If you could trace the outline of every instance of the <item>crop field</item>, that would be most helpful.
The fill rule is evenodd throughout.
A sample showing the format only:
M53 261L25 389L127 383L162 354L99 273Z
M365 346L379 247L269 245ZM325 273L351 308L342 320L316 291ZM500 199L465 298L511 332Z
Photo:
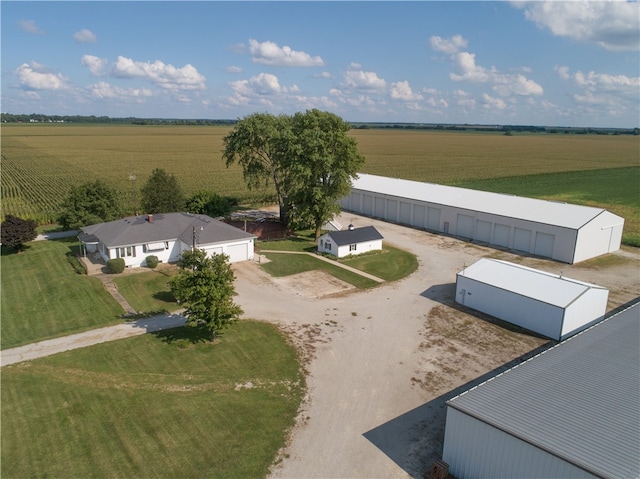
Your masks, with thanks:
M640 200L637 186L640 180L640 137L627 135L520 134L449 132L385 129L351 130L367 163L362 172L451 185L475 187L519 194L604 207L627 218L625 234L640 237ZM154 168L162 168L175 175L187 196L202 188L224 196L234 196L246 203L256 203L274 198L272 188L249 192L243 181L241 169L237 165L227 168L222 160L223 140L230 127L218 126L69 125L22 125L3 125L2 132L2 216L9 214L34 219L43 224L54 221L61 202L71 185L100 178L120 190L126 206L133 211L138 192ZM628 193L610 201L610 192L623 189Z

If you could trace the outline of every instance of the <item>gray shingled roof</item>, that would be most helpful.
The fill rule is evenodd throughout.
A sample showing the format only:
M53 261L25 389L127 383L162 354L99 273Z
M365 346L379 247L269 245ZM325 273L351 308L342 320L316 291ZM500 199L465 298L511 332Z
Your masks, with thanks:
M119 247L174 240L179 239L187 244L192 244L193 230L195 226L198 245L206 245L250 238L254 238L256 236L205 215L200 215L184 213L153 214L153 222L148 221L148 215L129 217L114 221L87 226L82 229L79 238L86 242L102 242L108 247Z
M622 312L613 316L500 375L450 400L447 405L545 450L603 478L640 478L640 302Z
M381 239L384 237L372 226L365 226L367 227L355 228L352 230L332 231L327 233L336 244L336 245L341 246L349 244L354 244Z

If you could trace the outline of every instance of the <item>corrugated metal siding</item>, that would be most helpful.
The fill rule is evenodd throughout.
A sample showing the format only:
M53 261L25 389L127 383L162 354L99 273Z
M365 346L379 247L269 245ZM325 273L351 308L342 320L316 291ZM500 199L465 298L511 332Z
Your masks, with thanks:
M640 478L640 303L639 303L498 376L450 400L447 405L535 446L548 451L565 460L604 478ZM449 451L457 448L452 437L444 439ZM504 462L511 459L494 451L494 455Z
M600 287L568 278L564 278L545 272L503 261L484 258L458 273L462 276L503 289L550 304L564 308L590 288L600 288Z
M448 463L450 472L458 479L485 479L489 478L520 479L542 478L551 479L592 479L596 476L536 447L457 410L449 407L447 411L445 439L443 454L443 460Z
M482 211L493 214L576 229L581 227L605 210L598 208L588 207L514 196L420 182L359 173L359 178L352 183L354 189L379 193L392 196L408 198L420 201L453 206L457 208L475 211Z

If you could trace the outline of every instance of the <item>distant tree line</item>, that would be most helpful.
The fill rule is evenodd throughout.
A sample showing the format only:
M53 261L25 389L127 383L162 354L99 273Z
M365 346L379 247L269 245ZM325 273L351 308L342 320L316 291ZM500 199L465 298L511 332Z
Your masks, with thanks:
M350 122L352 129L386 129L464 131L487 132L491 131L500 132L519 132L559 134L634 135L640 135L640 128L612 128L572 127L521 125L485 125L463 124L451 124L388 122ZM227 119L178 119L129 117L113 118L106 116L58 115L1 113L1 122L6 123L97 123L144 125L226 125L233 126L241 120Z

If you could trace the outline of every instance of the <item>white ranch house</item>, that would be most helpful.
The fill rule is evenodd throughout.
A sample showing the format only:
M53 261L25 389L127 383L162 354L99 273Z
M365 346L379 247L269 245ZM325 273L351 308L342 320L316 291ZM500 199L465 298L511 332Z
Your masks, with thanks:
M373 226L354 228L351 224L347 230L339 231L330 231L319 237L318 250L321 253L326 253L341 258L346 256L362 254L371 251L381 250L383 237Z
M156 256L160 262L175 262L179 260L182 253L195 247L205 250L208 255L217 254L226 254L231 262L251 260L254 255L254 241L256 236L205 215L182 213L168 213L128 217L114 221L87 226L82 228L78 238L82 242L85 255L96 255L105 261L116 258L123 258L127 267L136 267L145 266L147 257Z

